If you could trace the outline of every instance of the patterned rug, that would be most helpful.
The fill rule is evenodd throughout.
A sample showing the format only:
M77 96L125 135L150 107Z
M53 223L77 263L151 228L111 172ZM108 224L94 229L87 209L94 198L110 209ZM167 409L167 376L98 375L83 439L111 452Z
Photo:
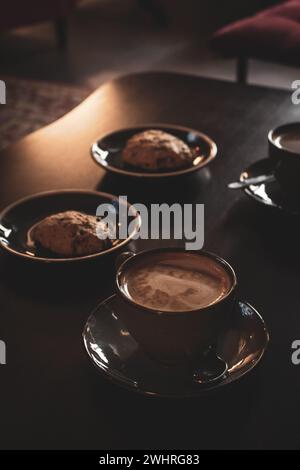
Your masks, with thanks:
M35 81L1 77L5 81L6 87L6 105L0 105L0 149L1 149L30 133L56 120L75 107L89 95L91 90L74 86L69 86Z

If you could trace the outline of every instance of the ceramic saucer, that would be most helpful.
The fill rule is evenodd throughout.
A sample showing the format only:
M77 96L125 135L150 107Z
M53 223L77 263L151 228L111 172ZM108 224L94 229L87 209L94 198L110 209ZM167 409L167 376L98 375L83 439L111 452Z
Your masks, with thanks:
M117 252L129 242L139 230L141 223L140 217L133 207L124 202L127 211L129 207L133 215L130 226L130 232L127 239L120 239L113 240L111 246L105 250L89 255L72 258L65 258L59 257L30 243L30 239L29 235L34 225L46 217L53 214L69 210L74 210L91 215L96 215L96 211L98 206L103 203L111 206L114 213L119 214L119 200L116 196L106 193L88 190L59 190L40 193L21 199L7 207L0 213L0 248L16 257L42 263L53 264L67 264L99 258L103 259L112 253Z
M257 184L243 189L244 192L250 197L259 203L273 209L292 215L300 215L300 209L299 204L286 198L282 191L278 182L274 181L266 184ZM274 162L270 159L264 159L251 164L240 176L240 181L263 174L271 174L274 170Z
M207 165L216 157L217 151L217 146L211 138L199 131L184 127L168 124L162 124L155 123L119 130L108 135L104 136L92 145L91 152L92 157L96 163L106 170L115 173L128 176L147 178L156 178L177 176L197 171ZM140 169L123 163L122 158L122 151L126 144L129 138L138 133L148 129L157 129L171 134L183 140L193 151L194 157L190 165L186 168L170 170L152 171Z
M89 318L84 328L83 337L86 350L93 363L100 372L114 383L131 390L146 395L177 398L196 396L206 391L227 385L241 378L257 365L265 352L269 339L267 328L259 313L248 303L240 301L236 303L236 321L219 341L216 347L217 354L228 363L228 372L217 382L207 385L197 383L193 378L193 371L187 371L183 372L173 367L167 367L151 360L142 350L139 345L119 319L118 312L122 305L119 299L114 295L99 305Z

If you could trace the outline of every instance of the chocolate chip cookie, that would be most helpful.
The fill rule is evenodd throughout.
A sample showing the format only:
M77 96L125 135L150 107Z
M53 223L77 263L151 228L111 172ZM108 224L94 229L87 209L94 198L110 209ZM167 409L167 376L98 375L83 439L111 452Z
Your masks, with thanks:
M110 241L108 237L108 230L107 225L100 221L94 216L75 211L67 211L48 216L34 226L30 232L30 237L31 241L43 248L52 252L57 255L67 257L78 257L93 254L102 251L110 246ZM101 240L98 236L100 232L103 235Z
M187 144L180 139L168 133L158 130L151 130L153 129L136 134L128 140L122 154L123 161L128 164L147 170L170 170L183 168L189 166L192 162L193 155L192 151Z

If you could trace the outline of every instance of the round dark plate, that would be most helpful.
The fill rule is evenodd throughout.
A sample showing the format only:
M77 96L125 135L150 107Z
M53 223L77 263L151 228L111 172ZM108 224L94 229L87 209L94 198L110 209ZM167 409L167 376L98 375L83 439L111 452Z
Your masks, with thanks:
M99 205L103 203L108 203L113 205L118 215L119 201L117 197L110 194L93 191L83 190L62 190L60 191L52 191L38 194L24 198L12 204L2 211L0 215L0 246L8 252L19 257L36 261L52 263L70 262L95 259L95 258L102 257L119 249L128 243L139 230L141 222L140 217L132 207L131 210L134 215L128 222L136 221L130 226L131 232L126 240L112 240L112 246L107 249L95 254L71 258L64 258L56 256L50 252L39 248L29 243L28 234L31 228L38 222L50 215L69 210L76 210L91 215L96 215L96 210Z
M179 398L197 396L204 392L227 385L241 378L257 365L264 353L269 341L269 335L264 321L255 309L246 302L236 302L236 322L218 342L216 352L228 364L228 372L217 382L210 384L209 386L197 383L193 378L193 371L187 371L183 374L182 369L178 370L173 367L167 367L152 360L143 352L139 345L119 319L118 312L121 307L119 299L114 295L99 305L89 318L85 326L83 337L86 350L93 363L102 374L116 384L133 391L147 395Z
M300 208L298 202L286 198L282 191L278 182L274 181L266 184L256 184L243 189L244 192L250 197L259 203L273 209L284 212L291 215L300 215ZM273 173L275 163L269 158L267 159L259 160L248 167L240 176L240 181L264 174L269 174Z
M193 172L199 170L211 162L217 156L217 146L208 136L198 131L191 129L185 127L167 124L149 124L136 127L118 130L103 137L93 144L91 150L91 154L95 162L106 170L123 175L136 177L153 178L177 176ZM191 165L185 168L173 170L164 170L153 172L134 167L122 162L122 151L128 140L135 134L149 129L155 129L164 131L173 135L184 141L195 152L195 157Z

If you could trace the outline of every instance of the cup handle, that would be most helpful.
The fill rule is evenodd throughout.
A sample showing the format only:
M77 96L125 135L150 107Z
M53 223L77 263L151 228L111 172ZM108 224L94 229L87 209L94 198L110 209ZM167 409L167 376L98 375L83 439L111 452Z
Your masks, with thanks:
M119 255L118 256L115 262L115 265L117 271L123 263L129 259L136 255L136 254L137 253L128 251L129 252L124 252Z

